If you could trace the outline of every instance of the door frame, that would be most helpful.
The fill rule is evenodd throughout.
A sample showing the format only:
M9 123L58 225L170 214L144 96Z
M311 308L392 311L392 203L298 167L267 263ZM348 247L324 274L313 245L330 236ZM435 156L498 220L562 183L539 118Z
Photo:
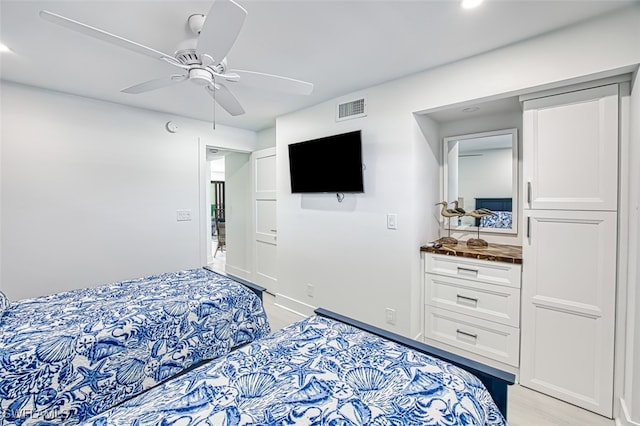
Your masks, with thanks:
M207 148L213 148L230 153L242 153L251 155L253 151L245 150L230 149L226 147L213 145L205 141L201 138L198 138L198 170L199 174L198 193L198 209L200 214L199 229L199 260L200 266L208 265L212 254L210 242L211 228L211 214L210 207L211 201L210 192L211 172L209 163L207 160ZM224 250L229 250L227 245ZM248 192L252 189L248 187ZM249 242L245 240L245 245Z

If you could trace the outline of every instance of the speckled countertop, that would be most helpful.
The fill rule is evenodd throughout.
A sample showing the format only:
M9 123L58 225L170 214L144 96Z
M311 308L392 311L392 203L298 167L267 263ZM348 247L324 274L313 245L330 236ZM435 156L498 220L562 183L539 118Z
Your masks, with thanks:
M493 261L503 262L517 264L522 264L522 247L518 246L490 243L488 247L481 248L479 247L468 247L465 242L460 242L456 245L444 245L438 248L423 246L419 249L424 252L434 253L446 255L465 257Z

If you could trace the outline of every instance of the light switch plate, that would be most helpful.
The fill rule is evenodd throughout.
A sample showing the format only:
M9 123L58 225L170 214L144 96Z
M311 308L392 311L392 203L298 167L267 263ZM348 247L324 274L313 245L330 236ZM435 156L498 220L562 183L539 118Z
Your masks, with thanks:
M397 214L393 213L389 213L388 215L387 213L387 229L393 229L393 230L397 229Z
M187 210L178 210L176 211L177 215L177 221L190 221L192 220L191 215L191 210L185 209Z
M386 323L393 325L395 325L396 321L396 310L391 308L386 308L385 311L385 319Z

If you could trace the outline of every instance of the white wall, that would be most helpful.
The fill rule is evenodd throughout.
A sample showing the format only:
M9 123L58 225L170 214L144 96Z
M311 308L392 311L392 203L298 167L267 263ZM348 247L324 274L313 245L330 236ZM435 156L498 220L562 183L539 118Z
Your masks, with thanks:
M266 129L262 130L257 133L258 137L258 143L257 148L258 150L275 147L276 145L276 127Z
M384 326L385 308L396 309L398 330L418 332L409 304L412 299L412 284L419 279L419 254L417 247L428 240L428 235L417 235L416 228L419 220L414 202L422 197L418 192L426 191L429 198L435 199L437 185L428 186L416 185L414 177L427 158L424 140L412 115L406 115L401 99L384 102L388 98L377 89L368 91L368 117L335 123L335 102L329 102L277 119L278 251L278 281L282 305L293 300L315 306L322 306L363 319L380 326ZM344 202L338 203L335 194L291 194L288 167L288 144L362 128L365 194L346 194ZM397 213L398 230L386 230L386 213ZM315 285L314 297L307 296L306 284ZM291 309L302 310L303 306L292 304ZM432 159L432 170L437 168L437 161ZM415 158L416 164L406 164ZM365 294L377 296L363 298Z
M512 198L512 149L493 149L483 151L477 156L462 156L459 160L459 197L464 197L465 203L464 208L470 210L475 209L475 198Z
M211 181L220 181L225 182L225 161L223 156L219 158L213 159L209 161L210 165L210 175Z
M416 167L405 162L423 149L414 146L425 141L416 141L417 125L411 115L404 117L391 113L379 105L374 94L369 92L369 117L335 123L335 102L325 103L301 112L277 120L278 190L278 278L279 294L313 306L322 306L355 316L380 326L384 325L385 308L395 309L397 313L397 329L411 330L411 310L407 306L412 297L410 285L418 268L411 265L419 260L419 242L427 242L427 236L415 234L416 215L412 200L418 196L414 182ZM346 194L344 202L338 203L335 194L303 195L291 193L288 169L288 144L347 131L362 129L365 194ZM386 230L386 213L398 214L398 230ZM315 285L314 297L307 296L306 284ZM361 293L385 296L361 299Z
M415 174L413 181L408 183L412 186L413 196L408 201L412 204L412 209L418 212L410 226L413 231L413 239L406 244L411 253L411 279L410 294L411 326L408 336L422 338L423 318L415 313L421 312L423 301L423 288L421 275L423 256L417 257L415 248L427 242L433 241L440 237L438 233L440 214L431 210L436 202L441 201L439 186L442 176L442 169L439 164L442 157L442 142L439 136L437 123L428 117L415 115L415 119L419 130L414 132L414 139L419 142L413 145L414 150L410 159ZM425 186L434 189L425 191Z
M1 244L2 250L0 288L13 300L185 268L201 266L203 240L207 235L201 228L204 195L208 188L203 186L204 144L251 150L255 148L256 133L222 126L213 132L209 123L34 88L2 81L1 180ZM177 209L191 209L192 221L177 222ZM165 130L165 123L170 120L179 124L179 133L171 134Z
M279 294L276 301L289 308L309 311L312 306L321 306L354 316L359 319L413 337L417 332L419 303L413 299L419 295L419 246L437 234L434 204L439 196L440 181L433 178L440 160L439 145L426 136L435 130L425 117L414 117L414 113L451 105L461 105L521 94L629 71L640 62L639 35L640 4L617 14L455 63L367 89L368 114L366 118L336 123L333 114L336 103L358 95L352 94L279 118L276 124L278 163ZM342 205L337 203L334 195L291 195L289 184L287 145L294 142L347 131L362 128L365 166L365 194L348 196ZM398 231L385 229L385 216L387 212L398 213ZM384 307L397 309L397 323L394 327L384 323ZM316 286L314 297L307 296L306 287L310 283Z

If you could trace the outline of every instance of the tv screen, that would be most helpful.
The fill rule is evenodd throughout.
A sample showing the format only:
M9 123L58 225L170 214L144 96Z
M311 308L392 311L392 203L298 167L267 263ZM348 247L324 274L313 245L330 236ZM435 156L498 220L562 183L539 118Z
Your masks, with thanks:
M319 193L364 192L361 144L361 131L357 131L330 136L289 145L289 155L290 173L292 193Z

